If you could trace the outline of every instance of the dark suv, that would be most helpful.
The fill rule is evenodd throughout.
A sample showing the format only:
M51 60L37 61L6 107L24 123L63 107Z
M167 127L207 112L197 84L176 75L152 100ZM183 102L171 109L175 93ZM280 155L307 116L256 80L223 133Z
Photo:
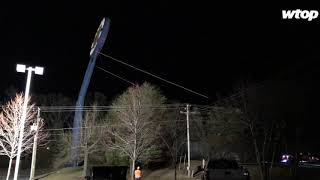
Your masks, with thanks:
M203 176L202 179L205 180L250 180L250 176L248 171L244 168L238 165L237 161L233 160L221 159L217 159L213 160L213 159L208 162L207 166L204 170Z

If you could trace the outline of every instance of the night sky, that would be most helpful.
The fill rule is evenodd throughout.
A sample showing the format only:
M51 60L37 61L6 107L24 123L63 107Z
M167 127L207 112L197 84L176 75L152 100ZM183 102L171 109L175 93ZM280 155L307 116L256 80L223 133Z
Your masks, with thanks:
M303 74L308 73L312 69L310 76L314 77L319 71L317 64L319 57L319 33L320 22L319 18L311 22L304 20L296 20L286 21L281 19L281 9L296 9L297 6L274 4L241 4L227 3L223 4L192 2L151 1L147 3L140 1L107 1L96 3L90 1L89 3L71 2L12 3L0 5L0 57L1 87L3 91L10 85L23 89L25 85L25 75L15 72L15 64L22 63L34 66L45 66L45 75L32 78L32 92L61 92L76 98L78 94L89 59L90 46L99 24L103 17L107 17L111 19L110 31L102 52L203 94L207 95L211 99L206 99L131 69L101 56L97 60L97 65L130 81L136 83L148 81L158 86L167 97L184 102L207 104L216 100L216 94L221 93L225 95L231 92L234 84L240 79L252 79L258 83L274 77L290 68L302 67L299 73ZM99 91L105 94L111 99L126 89L129 84L95 68L88 91ZM315 7L298 6L299 8L316 9Z

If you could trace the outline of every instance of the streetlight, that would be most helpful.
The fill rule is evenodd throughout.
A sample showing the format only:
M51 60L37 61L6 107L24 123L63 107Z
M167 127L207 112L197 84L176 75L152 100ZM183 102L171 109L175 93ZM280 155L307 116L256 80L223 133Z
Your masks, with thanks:
M33 146L32 158L31 167L30 176L29 180L34 180L35 170L36 160L37 146L38 132L40 117L40 109L38 106L37 113L37 122L33 124L30 128L31 128L31 131L35 131L34 141Z
M27 106L29 97L29 92L31 79L32 71L33 71L38 75L42 75L43 73L43 67L40 67L36 66L35 68L31 67L27 67L26 69L26 66L27 65L17 64L16 69L17 72L20 72L25 73L26 70L28 71L27 78L25 93L23 108L20 124L20 130L19 135L18 148L16 162L14 176L14 180L17 180L18 178L18 174L20 161L22 145L24 129L24 126L26 118Z

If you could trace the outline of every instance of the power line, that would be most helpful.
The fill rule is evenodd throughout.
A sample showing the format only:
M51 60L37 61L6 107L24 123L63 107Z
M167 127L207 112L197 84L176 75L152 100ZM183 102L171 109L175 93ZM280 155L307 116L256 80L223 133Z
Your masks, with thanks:
M98 53L108 58L113 60L130 67L134 69L144 73L161 80L178 87L190 92L196 94L200 96L208 99L209 97L194 91L183 86L173 82L160 77L151 73L141 69L129 64L112 57L103 53L100 52Z
M108 71L98 66L96 66L97 68L103 71L116 77L132 85L134 85L134 83L130 82L130 81L115 74L110 72L111 71Z
M265 80L257 84L253 85L252 84L249 88L248 86L241 89L237 92L229 96L222 99L218 99L217 101L212 104L213 105L217 105L225 103L235 99L239 98L251 88L253 87L251 87L252 85L255 89L259 89L264 87L267 85L265 85L268 81L269 80Z
M115 111L112 109L102 109L98 110L90 109L74 109L72 110L44 110L41 112L45 113L49 113L64 112L72 112L76 111L87 112L104 112ZM154 110L169 110L170 108L152 108ZM170 109L175 109L177 108L172 108ZM122 109L125 110L127 109Z
M131 105L126 105L116 106L110 105L108 106L38 106L41 110L41 112L65 112L84 111L90 111L94 112L107 111L114 111L127 110L131 109ZM184 104L165 104L163 105L144 105L140 106L140 109L161 110L174 110L178 109L183 108ZM201 105L191 104L192 106L193 107L200 111L209 111L216 107L215 106Z
M62 128L56 128L48 129L38 130L41 131L45 132L48 131L62 131L66 130L81 129L99 128L114 127L123 127L123 125L119 124L112 124L114 125L109 125L93 126L86 126L78 127ZM172 122L172 120L163 120L161 121L154 121L158 123L163 123ZM176 120L173 122L185 122L187 121L183 119L181 120ZM55 134L49 134L52 135L59 135L64 133L57 133ZM188 120L191 122L196 122L199 120Z
M128 105L129 106L83 106L85 107L77 106L39 106L41 110L41 112L63 112L82 111L104 111L127 110L132 108ZM156 105L158 106L150 105L146 105L140 106L140 109L151 109L155 110L168 109L177 109L181 107L181 105L177 104L173 104L169 105Z
M107 106L36 106L32 109L35 109L39 107L41 110L41 112L65 112L84 111L111 111L124 110L128 110L132 107L130 105L126 105L116 106L111 105ZM164 104L162 105L141 105L140 108L141 109L162 110L174 110L179 109L184 107L184 104ZM206 110L206 111L210 110L216 106L190 104L194 107L199 109L196 110L202 111Z
M82 106L80 107L82 108L127 108L132 106L130 105L106 105L108 106L102 105L92 105L88 106ZM174 104L168 104L152 105L141 105L141 107L181 107L185 105L183 104L178 103ZM74 105L68 106L61 106L57 105L59 106L37 106L41 108L41 109L46 108L70 108L79 107L81 106L73 106ZM199 105L195 105L193 106L197 106Z

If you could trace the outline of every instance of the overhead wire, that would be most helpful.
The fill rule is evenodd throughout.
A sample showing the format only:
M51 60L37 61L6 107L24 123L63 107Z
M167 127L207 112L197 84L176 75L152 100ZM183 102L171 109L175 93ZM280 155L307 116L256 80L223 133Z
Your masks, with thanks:
M109 55L105 54L101 52L99 52L99 54L117 62L127 66L144 73L149 75L153 77L161 80L165 82L175 86L183 89L197 95L208 99L209 97L207 96L190 89L178 84L171 81L165 79L159 76L149 72L141 69L129 64L124 62Z
M61 131L77 129L83 129L98 128L115 127L123 127L122 125L118 124L114 124L112 125L113 124L109 125L93 126L71 127L69 128L56 128L46 129L38 130L43 132L50 131ZM161 121L154 121L158 123L163 123L172 122L172 120L163 120ZM178 120L173 121L176 122L186 122L186 120L182 119L182 120L180 119ZM188 121L192 122L196 122L198 120L193 120L191 119ZM55 133L57 134L53 134L56 135L60 135L59 133ZM50 135L52 135L51 133Z
M83 111L106 111L125 110L130 109L130 108L129 104L128 106L83 106L85 107L79 106L39 106L41 110L41 112L64 112ZM168 109L176 109L181 107L182 106L177 104L175 104L170 105L160 105L156 106L152 105L145 105L140 107L140 109L151 109L155 110Z
M120 79L132 85L133 85L135 84L126 79L122 77L120 77L120 76L115 74L111 72L106 70L107 69L105 69L101 67L97 66L95 67L107 73Z
M242 89L241 89L237 92L233 94L230 95L230 96L220 99L219 99L215 102L210 105L212 105L216 106L217 105L225 105L226 103L236 99L242 97L244 93L245 93L252 87L246 87ZM265 80L261 82L258 82L260 83L254 85L255 90L256 89L259 89L265 87L267 82L270 80Z

